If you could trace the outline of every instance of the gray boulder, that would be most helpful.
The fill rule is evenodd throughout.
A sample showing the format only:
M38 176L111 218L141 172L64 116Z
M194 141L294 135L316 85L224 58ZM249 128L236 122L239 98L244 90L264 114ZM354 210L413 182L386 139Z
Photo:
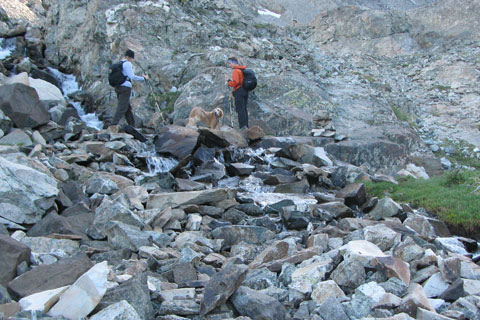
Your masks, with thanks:
M94 315L90 317L90 320L139 320L143 319L138 315L138 313L127 301L123 300L119 302L111 305L102 310Z
M225 226L217 228L212 231L212 236L216 239L224 239L224 247L229 247L239 243L243 241L247 243L259 245L264 243L268 240L274 239L275 234L271 231L266 228L262 227L252 226L235 225L233 226Z
M254 320L280 320L285 319L287 313L285 307L276 299L265 294L245 286L240 286L230 299L238 313L243 316L247 316Z
M161 129L154 142L156 151L161 154L169 154L179 159L183 159L188 156L191 155L195 147L196 147L199 135L195 130L189 128L177 126L166 126Z
M223 305L227 300L237 289L242 283L245 278L248 268L247 266L228 263L222 270L211 277L205 288L204 297L201 303L200 311L200 315L204 316L205 315L217 307Z
M14 83L16 84L5 85L0 87L0 107L5 114L14 122L17 127L22 128L28 127L33 128L46 123L50 120L50 115L42 103L40 103L39 97L35 89L20 83Z
M0 156L0 216L11 221L18 223L34 223L38 222L46 211L53 205L55 198L58 194L57 182L49 176L41 172L26 166L11 162Z

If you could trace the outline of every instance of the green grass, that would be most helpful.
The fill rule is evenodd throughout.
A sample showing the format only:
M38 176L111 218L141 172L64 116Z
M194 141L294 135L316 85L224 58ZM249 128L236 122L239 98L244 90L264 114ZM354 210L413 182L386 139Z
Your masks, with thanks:
M165 113L169 113L173 112L175 102L179 96L181 92L177 91L178 92L170 92L163 94L155 94L151 91L148 96L149 103L150 103L152 107L156 107L157 102L160 108L163 104L163 102L166 102L166 108L161 111Z
M409 121L409 117L407 113L403 112L400 108L396 106L392 106L392 110L397 118L397 119L401 121L405 121L407 122Z
M461 227L468 231L472 231L480 226L480 194L476 189L480 184L480 171L460 171L456 170L447 173L441 176L425 179L401 178L398 185L385 182L376 183L370 182L365 183L366 188L369 195L376 196L380 198L387 196L398 202L407 203L414 207L422 207L434 214L440 219L452 226Z

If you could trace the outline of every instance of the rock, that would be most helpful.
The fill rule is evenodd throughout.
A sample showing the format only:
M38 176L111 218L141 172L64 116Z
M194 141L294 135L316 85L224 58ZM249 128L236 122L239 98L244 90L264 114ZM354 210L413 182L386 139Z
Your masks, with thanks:
M96 310L100 311L109 306L124 300L130 304L136 311L142 320L152 319L154 314L152 303L150 299L150 294L147 285L147 277L145 274L141 274L122 283L118 286L107 290Z
M11 221L18 223L35 223L39 221L43 215L53 204L55 198L59 192L56 181L49 176L41 172L26 166L11 162L0 156L0 200L0 216Z
M19 304L22 311L40 311L46 314L54 304L58 302L59 298L70 286L65 286L63 287L44 291L33 294L25 297L19 300Z
M255 169L255 167L251 165L240 163L233 163L229 165L228 171L231 176L247 176L251 174Z
M200 315L204 316L205 315L217 307L223 305L227 300L237 289L241 284L245 278L248 268L246 265L237 265L229 263L225 266L217 273L211 277L205 288L204 297L201 303L200 311Z
M137 227L130 225L124 223L119 221L112 221L109 225L107 232L108 243L115 249L121 249L126 248L133 251L137 251L143 246L150 246L152 243L152 236L149 232L142 231Z
M148 201L147 206L148 209L156 208L163 209L170 207L174 208L182 205L195 204L201 205L202 204L213 204L234 197L232 191L225 189L213 189L211 190L198 191L184 192L164 193L158 194L151 194Z
M330 276L332 280L342 288L350 292L352 291L364 282L366 277L366 273L364 267L360 261L355 260L348 260L346 259L340 263Z
M265 242L274 238L275 234L271 231L266 228L262 227L250 226L226 226L217 228L212 231L212 236L216 239L224 239L223 247L229 247L239 243L243 241L250 244L254 244L259 245L265 243Z
M77 241L66 239L56 239L44 237L27 237L25 233L21 231L16 231L12 236L12 237L28 246L34 254L54 254L59 257L69 257L79 253L79 244Z
M198 279L196 270L192 264L193 263L187 262L182 262L177 264L176 263L175 269L174 267L173 274L174 282L179 285L184 285L190 282L194 281Z
M123 300L119 302L111 305L100 311L89 318L91 320L138 320L142 319L138 314L136 310L127 302L127 301Z
M162 315L183 315L181 316L198 315L199 313L200 307L198 303L194 300L174 300L170 301L163 301L159 309L159 314ZM185 319L184 317L179 319Z
M378 246L382 251L386 251L392 248L393 245L400 242L400 235L391 229L386 226L382 224L376 224L378 225L368 226L363 229L364 240L368 241Z
M102 262L94 266L73 283L60 297L58 302L51 308L48 314L54 316L62 316L71 319L78 319L87 316L92 311L93 311L104 295L107 289L107 277L109 270L107 262Z
M360 183L356 183L354 184L350 184L338 192L336 194L337 197L345 199L345 205L349 206L358 205L356 206L361 206L367 201L367 197L366 190L364 184Z
M0 235L0 250L1 254L0 265L0 285L5 286L12 280L16 277L17 273L17 266L23 262L30 263L30 257L31 251L29 247L25 245L20 242L13 239L8 235Z
M20 312L20 307L18 303L14 301L8 303L0 305L0 315L2 315L2 318L5 317L8 319L10 319L14 316L19 312Z
M266 263L286 257L289 253L289 244L284 241L276 241L271 245L266 248L257 255L253 261L249 264L249 268L257 268Z
M383 218L392 217L398 214L402 209L399 205L390 198L386 197L378 201L377 205L373 208L373 210L369 212L369 214L373 219L378 220L382 219Z
M99 207L95 211L95 217L91 225L87 231L88 235L94 239L100 240L106 238L109 229L111 221L116 221L125 223L138 228L142 228L145 226L141 219L137 216L131 211L127 208L118 202L113 202L108 199L104 199Z
M311 263L305 266L297 268L292 274L291 278L291 282L288 287L297 291L301 293L306 295L310 294L313 290L314 286L319 282L324 281L327 275L333 268L333 261L331 259L320 262Z
M453 319L442 315L435 312L430 311L422 308L418 308L417 310L416 317L415 319L420 320L450 320Z
M319 305L323 304L327 300L331 297L333 297L340 301L347 296L345 294L342 290L337 284L337 282L332 280L328 280L326 281L318 282L314 287L313 291L311 295L312 300L316 302ZM359 283L363 283L363 279L362 281Z
M62 259L55 263L47 265L41 265L20 275L20 276L9 282L8 287L9 291L14 297L19 298L25 297L35 293L57 288L72 284L83 274L92 267L92 263L88 257L84 254L80 254L75 257Z
M154 142L156 152L163 154L169 154L179 159L183 159L188 156L191 155L195 147L196 147L199 135L196 131L189 128L182 127L176 126L166 126L161 129Z
M4 136L0 139L0 144L4 145L8 145L22 147L31 147L32 145L32 141L30 137L21 129L12 129L11 132Z
M438 272L431 276L423 285L425 293L425 295L429 298L434 298L439 297L447 290L449 286L447 282L444 281L442 277L440 272Z
M417 308L422 308L435 313L435 309L431 305L426 296L422 286L418 284L412 283L410 286L408 295L404 297L400 306L398 309L400 312L404 312L413 317L416 316Z
M222 127L220 131L218 130L211 130L207 128L199 128L200 135L199 139L202 143L208 147L225 147L234 146L238 148L244 148L248 146L248 143L244 135L238 131L232 128L228 127Z
M314 209L314 216L317 216L323 220L328 221L335 219L340 219L344 218L353 217L353 211L349 207L344 204L340 202L329 202L317 205Z
M252 142L262 139L265 135L264 131L258 126L252 126L243 131L243 133L251 143Z
M358 261L365 267L371 266L373 260L378 257L387 257L377 246L370 242L363 240L354 240L356 241L351 241L346 244L339 249L343 255L346 260L354 260Z
M27 236L31 237L46 236L53 234L76 235L81 236L85 236L85 231L78 227L71 224L70 221L74 220L57 214L54 212L50 212L38 222L27 232Z
M411 215L403 222L404 226L408 227L412 229L418 233L422 238L428 241L434 241L437 236L433 227L428 221L427 218L419 215Z
M441 293L437 296L442 299L446 301L451 302L455 301L460 298L465 296L464 285L463 279L459 278L449 286L445 281L444 284L448 286L444 287L446 286L441 287L438 293Z
M59 88L52 84L44 80L40 79L35 79L30 77L29 80L30 87L34 88L38 95L40 101L45 101L49 102L58 103L65 105L66 103L62 93Z
M331 296L324 301L320 304L318 311L321 315L323 319L335 320L339 320L348 319L348 317L344 310L342 306L335 297Z
M408 286L410 283L411 276L410 273L410 268L409 264L398 258L387 256L374 257L376 258L371 263L384 274L388 278L395 277L399 279Z
M116 183L110 179L99 176L89 179L86 189L86 193L91 195L95 193L104 194L110 195L116 193L119 189Z
M285 319L286 315L286 311L283 305L277 300L267 295L260 292L244 286L240 286L232 296L231 300L235 308L240 315L249 317L252 319L266 319L277 320Z
M34 128L46 123L50 120L50 116L43 104L40 101L38 95L34 89L23 84L18 83L16 84L4 85L0 87L0 107L5 114L14 122L17 127L22 128Z

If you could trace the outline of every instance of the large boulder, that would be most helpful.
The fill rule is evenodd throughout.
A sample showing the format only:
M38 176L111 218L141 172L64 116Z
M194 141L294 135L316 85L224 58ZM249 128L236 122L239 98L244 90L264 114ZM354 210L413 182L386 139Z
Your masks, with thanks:
M49 265L46 264L40 265L26 272L8 283L8 288L13 297L17 298L21 297L25 297L35 293L57 288L72 284L83 274L93 266L93 264L89 258L84 254L77 255L79 256L64 259Z
M59 192L56 181L46 174L26 166L9 161L0 156L0 216L11 221L18 223L35 223L39 221L48 209L52 207L55 199Z
M36 90L39 97L40 101L50 102L58 104L65 105L66 103L65 99L60 89L51 83L44 80L40 79L29 78L30 86Z
M166 126L161 129L154 142L155 144L155 149L157 153L172 155L178 159L182 159L192 154L194 149L197 145L199 134L194 130L190 128L183 127L177 126Z
M16 126L22 128L29 127L34 128L46 123L50 120L50 116L45 106L41 103L38 95L35 89L23 84L18 83L14 84L6 85L0 87L0 107L5 114L14 122Z

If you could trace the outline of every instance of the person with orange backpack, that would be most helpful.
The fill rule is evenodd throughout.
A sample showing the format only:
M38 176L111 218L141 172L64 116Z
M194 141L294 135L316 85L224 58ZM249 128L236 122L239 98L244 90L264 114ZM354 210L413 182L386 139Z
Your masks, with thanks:
M248 121L248 114L247 107L249 91L255 89L257 82L255 75L252 70L246 68L246 66L240 65L236 57L230 57L227 61L228 66L233 69L232 74L232 79L227 82L228 86L233 89L233 93L235 105L235 109L237 113L238 117L239 129L249 128Z

